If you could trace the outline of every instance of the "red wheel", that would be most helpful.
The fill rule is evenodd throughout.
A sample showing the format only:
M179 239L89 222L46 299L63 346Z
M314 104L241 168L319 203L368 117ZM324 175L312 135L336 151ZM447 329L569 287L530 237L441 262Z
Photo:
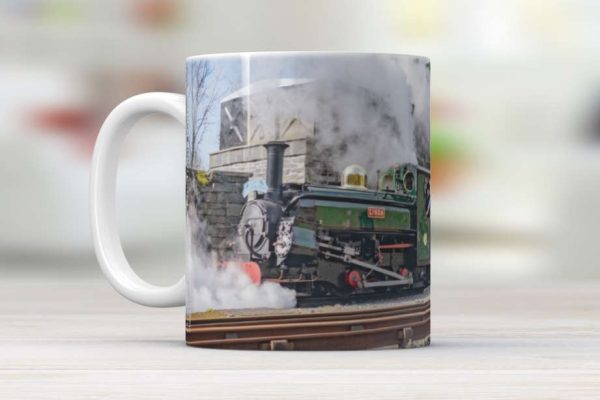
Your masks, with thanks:
M355 270L351 270L353 271L348 271L346 274L345 280L347 285L354 289L356 289L362 287L362 278L361 273Z
M260 266L255 262L243 262L242 264L242 268L244 272L248 275L252 282L257 285L261 283L262 274L261 273Z
M228 261L226 261L221 264L223 268L232 268L230 267L239 268L245 274L250 278L251 282L257 285L261 283L262 276L260 266L255 262Z

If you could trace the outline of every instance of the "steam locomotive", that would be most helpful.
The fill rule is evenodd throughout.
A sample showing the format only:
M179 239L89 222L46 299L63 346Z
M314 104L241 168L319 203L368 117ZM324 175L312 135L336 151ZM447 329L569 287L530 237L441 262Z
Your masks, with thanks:
M284 151L289 146L282 142L270 142L265 145L267 151L266 192L262 194L254 193L243 208L236 238L238 254L245 263L259 267L262 281L273 281L295 290L298 298L332 296L336 297L359 296L365 294L396 293L409 288L423 288L428 286L430 281L429 171L413 164L397 165L378 173L377 191L366 188L366 171L356 164L344 169L341 185L282 184Z

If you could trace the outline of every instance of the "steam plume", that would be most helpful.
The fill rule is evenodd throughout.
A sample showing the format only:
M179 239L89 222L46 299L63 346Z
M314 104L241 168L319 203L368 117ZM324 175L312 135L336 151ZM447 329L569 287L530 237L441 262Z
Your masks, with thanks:
M314 121L316 133L316 151L327 151L326 156L331 167L340 173L349 164L359 164L366 168L372 183L377 171L397 163L417 163L417 146L415 140L415 131L421 136L427 135L424 142L428 143L429 124L429 72L425 59L397 57L392 55L369 56L359 55L345 57L310 55L306 59L282 60L279 65L272 59L266 66L272 70L266 74L264 65L256 66L261 75L279 77L284 73L286 63L292 62L298 75L302 77L301 84L277 90L262 91L262 95L250 93L250 115L266 132L264 140L275 139L282 127L272 126L273 121L282 121L287 116L295 116L306 121ZM428 147L423 150L428 154Z
M211 309L275 308L293 308L296 304L295 292L272 282L265 282L259 285L252 283L249 277L240 269L233 267L219 268L216 253L208 251L208 242L205 223L197 218L194 206L188 209L188 246L187 253L189 258L188 263L188 288L187 305L189 312L199 312Z

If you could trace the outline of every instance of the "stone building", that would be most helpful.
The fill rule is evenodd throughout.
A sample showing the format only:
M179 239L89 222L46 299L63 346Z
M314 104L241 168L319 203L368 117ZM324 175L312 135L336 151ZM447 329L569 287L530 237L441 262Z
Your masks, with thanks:
M274 140L286 142L289 146L286 150L284 160L283 183L320 183L324 184L339 183L339 177L336 172L329 169L322 159L315 159L314 142L316 131L316 121L302 113L305 99L314 99L316 95L315 90L315 81L307 79L275 79L255 83L230 94L221 101L221 109L220 150L209 155L209 171L223 171L251 173L253 179L264 179L266 172L266 151L262 145L269 141Z

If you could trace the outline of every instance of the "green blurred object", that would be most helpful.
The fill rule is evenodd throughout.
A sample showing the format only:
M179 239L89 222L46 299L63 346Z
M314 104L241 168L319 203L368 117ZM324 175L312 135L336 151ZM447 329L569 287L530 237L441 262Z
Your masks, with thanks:
M454 131L436 124L433 124L431 128L430 142L431 160L431 181L436 190L447 188L456 187L453 183L461 176L468 157L468 147L459 135Z
M43 19L52 22L69 23L82 21L83 17L82 2L80 2L69 0L56 0L52 1L43 2L41 12Z
M431 160L453 160L464 159L467 153L465 145L457 133L445 127L433 123L431 129L430 142Z

